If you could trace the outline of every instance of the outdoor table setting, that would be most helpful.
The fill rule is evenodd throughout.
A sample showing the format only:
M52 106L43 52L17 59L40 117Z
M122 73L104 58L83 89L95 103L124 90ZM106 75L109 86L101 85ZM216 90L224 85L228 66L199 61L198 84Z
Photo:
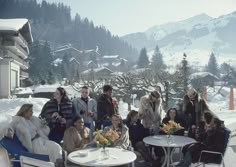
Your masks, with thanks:
M68 160L73 163L80 165L89 166L105 167L112 166L116 166L128 164L133 162L136 158L136 156L134 152L118 148L107 147L105 148L106 153L104 155L104 149L102 148L89 148L72 152L68 156Z
M172 154L174 149L173 148L181 148L181 149L186 145L193 143L197 142L196 141L195 139L183 136L169 135L158 135L154 136L150 136L146 137L143 139L144 143L148 144L149 145L155 146L159 146L163 148L165 155L165 159L162 165L162 167L166 166L169 167L173 162L172 158ZM171 150L172 147L172 151Z

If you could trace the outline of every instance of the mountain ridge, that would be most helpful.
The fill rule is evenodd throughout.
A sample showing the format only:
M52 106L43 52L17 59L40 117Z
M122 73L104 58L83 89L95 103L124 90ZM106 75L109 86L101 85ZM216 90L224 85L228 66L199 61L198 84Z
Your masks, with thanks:
M233 37L234 31L236 28L236 11L229 14L223 15L216 18L213 18L203 13L177 22L172 22L160 25L154 26L148 29L144 32L134 33L121 37L129 43L134 47L139 50L143 47L145 47L149 50L152 50L157 44L163 50L172 50L172 52L183 52L196 49L200 50L216 52L220 54L236 54L236 39Z

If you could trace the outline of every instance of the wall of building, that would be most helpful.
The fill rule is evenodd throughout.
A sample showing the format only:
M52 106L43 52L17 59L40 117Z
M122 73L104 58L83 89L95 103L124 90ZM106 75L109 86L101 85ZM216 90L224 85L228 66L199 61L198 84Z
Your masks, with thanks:
M11 62L11 74L10 72L11 76L11 90L13 90L17 87L20 87L20 66L17 64L13 62Z
M11 95L10 88L10 61L5 59L0 59L0 98L7 98Z

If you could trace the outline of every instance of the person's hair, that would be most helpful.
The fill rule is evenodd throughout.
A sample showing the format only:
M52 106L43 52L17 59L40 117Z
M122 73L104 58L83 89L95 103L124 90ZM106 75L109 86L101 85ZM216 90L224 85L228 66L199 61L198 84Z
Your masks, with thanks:
M159 97L160 99L161 95L158 91L153 91L149 94L152 96L158 99Z
M113 114L111 118L114 117L118 118L120 120L120 124L118 126L121 130L123 125L122 118L119 114Z
M72 125L70 126L74 126L74 123L77 122L77 121L82 119L82 117L78 115L77 115L73 118L72 123Z
M217 118L213 118L214 120L214 124L216 128L216 129L220 129L222 126L222 121L221 120Z
M111 90L113 89L111 85L104 85L103 88L103 92L113 91Z
M84 87L81 87L81 89L90 89L86 86L82 86Z
M166 116L166 117L170 119L170 111L173 110L174 110L176 114L175 118L179 117L178 116L178 113L176 108L172 107L174 108L171 108L167 111Z
M187 91L187 95L191 95L190 94L194 96L194 100L195 100L199 101L201 98L200 94L193 88L192 88Z
M128 114L126 119L127 123L131 121L131 117L132 118L137 115L138 115L138 112L134 110L131 110Z
M61 98L62 96L61 101L64 102L69 101L69 99L66 91L63 87L59 87L56 89L60 92Z
M33 108L33 104L23 104L19 110L16 114L16 116L19 116L24 117L26 112L27 112L31 109Z
M200 132L204 132L205 130L205 123L206 125L205 121L199 121L199 130Z
M208 125L214 117L214 115L210 112L205 112L204 115L205 120Z

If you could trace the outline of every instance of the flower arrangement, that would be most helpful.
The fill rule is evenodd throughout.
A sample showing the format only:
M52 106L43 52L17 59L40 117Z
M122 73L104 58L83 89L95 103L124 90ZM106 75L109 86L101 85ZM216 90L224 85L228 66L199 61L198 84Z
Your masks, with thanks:
M118 133L109 128L108 129L96 131L95 134L95 141L97 142L105 149L106 146L110 145L116 141L119 137Z
M180 125L180 124L175 122L171 120L166 124L164 124L164 126L160 129L163 131L168 135L172 135L176 130L184 128Z

